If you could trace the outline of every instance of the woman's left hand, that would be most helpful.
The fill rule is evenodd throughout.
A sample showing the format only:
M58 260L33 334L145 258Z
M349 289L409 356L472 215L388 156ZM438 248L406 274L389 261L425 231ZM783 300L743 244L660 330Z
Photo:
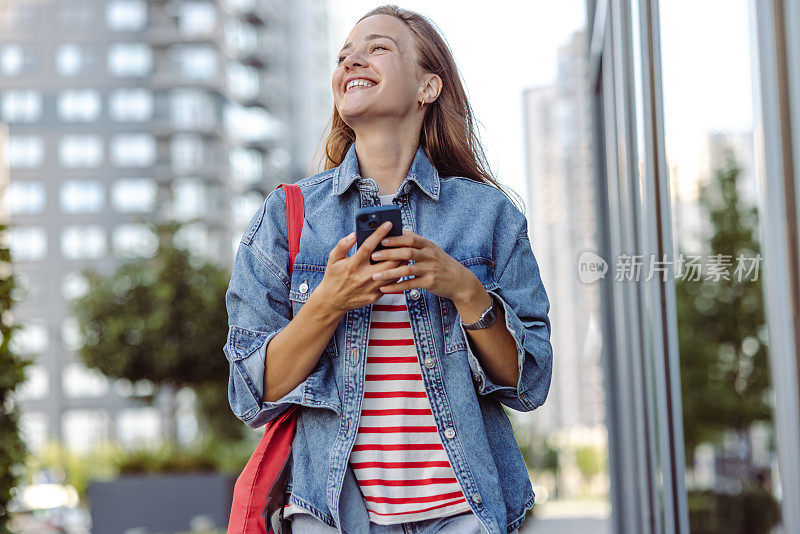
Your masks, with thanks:
M394 292L414 288L425 289L437 295L457 301L480 283L476 276L468 269L441 249L438 245L409 230L403 230L403 235L386 237L381 241L382 245L389 248L373 252L372 257L375 261L392 260L414 261L413 265L403 265L377 273L372 277L376 280L396 281L400 278L414 275L413 279L382 285L379 289L384 292Z

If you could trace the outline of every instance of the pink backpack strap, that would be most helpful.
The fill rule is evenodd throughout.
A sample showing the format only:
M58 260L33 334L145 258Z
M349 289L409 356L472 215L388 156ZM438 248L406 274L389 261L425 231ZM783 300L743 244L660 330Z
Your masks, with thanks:
M294 260L299 251L299 245L304 219L304 205L302 192L299 186L293 184L281 183L275 189L283 187L286 197L286 219L288 242L288 247L290 259L289 271L290 275L293 271Z

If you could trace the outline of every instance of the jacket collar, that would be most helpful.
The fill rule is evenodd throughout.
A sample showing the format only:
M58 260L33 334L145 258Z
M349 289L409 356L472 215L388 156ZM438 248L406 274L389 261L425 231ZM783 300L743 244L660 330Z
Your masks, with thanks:
M400 185L399 191L404 192L410 187L410 182L416 183L418 187L435 201L439 199L440 181L438 172L425 153L420 144L417 149L411 166L408 175ZM354 180L360 178L358 162L354 143L352 143L340 165L336 168L333 178L333 191L331 195L340 195L347 190Z

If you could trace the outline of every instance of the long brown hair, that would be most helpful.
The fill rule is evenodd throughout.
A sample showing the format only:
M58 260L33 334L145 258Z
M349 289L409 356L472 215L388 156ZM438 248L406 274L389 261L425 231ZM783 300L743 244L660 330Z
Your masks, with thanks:
M373 9L360 18L358 22L370 16L381 14L393 16L405 23L411 31L417 49L418 67L426 72L436 74L442 79L443 86L438 98L426 107L419 142L426 154L441 176L461 176L497 187L513 200L492 174L488 164L480 141L475 119L449 46L431 21L418 13L388 4ZM320 170L328 170L341 164L347 151L355 140L355 132L344 122L334 104L332 116L328 122L330 128L326 130L325 150L316 167ZM518 206L523 213L525 208Z

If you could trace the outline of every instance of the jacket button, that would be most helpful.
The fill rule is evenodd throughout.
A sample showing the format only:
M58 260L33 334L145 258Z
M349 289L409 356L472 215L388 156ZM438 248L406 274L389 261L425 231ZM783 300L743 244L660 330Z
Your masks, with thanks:
M455 432L453 428L452 427L448 427L445 431L445 435L448 439L452 439L455 435Z
M420 292L419 289L415 288L410 291L410 297L414 300L418 300L420 296Z
M300 285L299 290L300 293L304 294L308 291L309 287L307 281L307 280Z
M433 358L429 357L427 357L424 362L426 367L429 368L433 368L435 365L435 361Z
M472 499L474 502L480 504L482 501L482 499L478 493L474 493L476 494L473 494Z

